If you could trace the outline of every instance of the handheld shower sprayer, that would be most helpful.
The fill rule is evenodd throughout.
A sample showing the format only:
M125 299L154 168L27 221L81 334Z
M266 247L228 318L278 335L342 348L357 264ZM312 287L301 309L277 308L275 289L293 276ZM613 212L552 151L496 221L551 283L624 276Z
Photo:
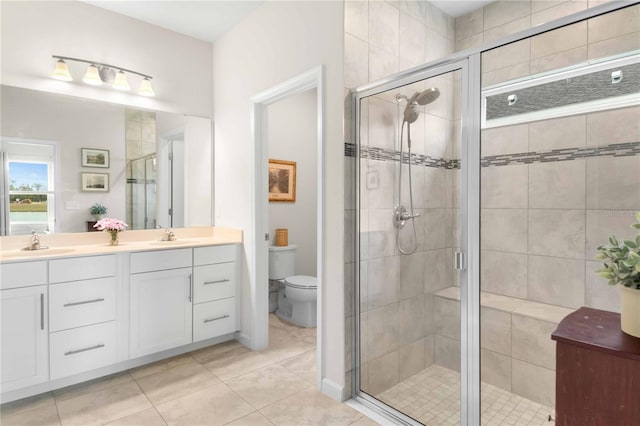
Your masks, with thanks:
M396 94L396 101L399 103L406 100L406 105L403 114L403 120L400 132L400 159L398 189L398 202L394 208L393 215L393 223L397 230L396 237L396 245L401 254L408 255L413 254L417 249L417 242L415 220L420 214L414 212L412 189L411 164L411 138L410 125L418 120L420 112L418 108L421 105L426 105L435 101L439 97L440 93L437 88L433 87L414 93L410 98L402 94ZM410 210L407 210L402 204L402 166L405 159L403 148L404 124L407 123L407 138L408 154L407 158L408 168L409 194ZM412 223L414 244L411 249L405 250L400 243L400 231L410 219Z

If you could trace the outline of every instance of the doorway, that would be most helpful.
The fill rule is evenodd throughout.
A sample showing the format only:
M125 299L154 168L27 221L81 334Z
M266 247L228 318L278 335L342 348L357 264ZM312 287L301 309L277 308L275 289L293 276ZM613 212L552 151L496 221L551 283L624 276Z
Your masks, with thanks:
M315 89L316 114L315 127L315 155L311 155L315 162L316 168L315 190L316 226L314 231L316 244L315 264L317 283L316 321L317 379L318 387L322 387L322 347L322 330L324 259L323 255L324 245L324 189L322 184L324 167L324 68L319 66L256 95L252 100L253 112L252 116L255 147L254 200L254 238L253 243L255 256L251 270L252 293L250 297L252 302L252 316L251 337L248 346L255 350L267 349L269 341L269 246L272 242L269 221L269 120L268 113L271 105L296 95Z

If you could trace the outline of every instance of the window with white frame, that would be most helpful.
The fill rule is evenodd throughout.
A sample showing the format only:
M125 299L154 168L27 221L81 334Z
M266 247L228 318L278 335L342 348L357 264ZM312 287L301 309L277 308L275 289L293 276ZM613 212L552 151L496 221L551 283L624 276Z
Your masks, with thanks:
M5 193L5 210L6 214L5 227L9 235L29 234L33 231L40 233L53 232L55 225L55 188L54 184L55 154L55 146L51 144L12 142L3 141L3 152L6 182L3 189Z

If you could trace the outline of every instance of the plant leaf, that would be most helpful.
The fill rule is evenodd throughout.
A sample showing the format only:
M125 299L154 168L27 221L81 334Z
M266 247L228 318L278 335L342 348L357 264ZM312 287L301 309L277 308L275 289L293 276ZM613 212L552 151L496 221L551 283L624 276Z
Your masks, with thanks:
M597 273L600 277L610 280L614 279L615 277L615 275L607 271L602 271Z
M613 235L609 237L609 241L611 244L612 245L617 247L619 244L615 236L613 236Z
M625 240L624 243L625 246L631 248L636 248L639 246L633 241L629 240Z

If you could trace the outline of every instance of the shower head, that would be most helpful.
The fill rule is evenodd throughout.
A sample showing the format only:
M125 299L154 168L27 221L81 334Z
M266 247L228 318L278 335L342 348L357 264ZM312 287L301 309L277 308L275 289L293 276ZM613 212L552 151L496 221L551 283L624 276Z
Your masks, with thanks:
M397 95L395 99L399 102L403 100L408 101L404 111L404 120L410 124L414 122L418 119L419 115L417 108L418 105L426 105L435 101L440 95L439 89L435 88L429 88L420 92L416 92L410 99L403 95Z
M420 105L426 105L433 102L438 98L440 94L439 89L435 88L428 88L421 92L417 92L408 100L408 104L416 103Z

